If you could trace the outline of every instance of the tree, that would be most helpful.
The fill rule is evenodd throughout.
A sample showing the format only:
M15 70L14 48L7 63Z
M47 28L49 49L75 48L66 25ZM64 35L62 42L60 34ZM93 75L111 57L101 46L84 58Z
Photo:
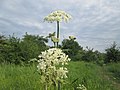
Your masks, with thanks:
M49 15L44 18L44 20L52 23L52 22L56 21L57 23L57 37L59 40L60 28L60 22L64 20L64 21L68 22L69 20L70 18L71 20L71 16L65 12L60 10L53 12L49 14ZM58 41L57 43L57 48L58 46Z
M21 56L24 57L26 63L27 62L31 59L34 58L35 58L43 51L47 49L48 48L46 44L48 41L49 40L43 37L44 36L40 36L36 35L38 36L34 35L28 35L26 32L26 36L25 34L21 42L21 43L20 47L21 45L21 49L22 51Z
M62 48L64 52L68 55L70 55L68 56L72 59L75 58L73 57L77 55L79 51L83 49L78 43L78 42L73 39L64 39L62 42Z
M33 58L36 58L41 52L42 51L46 50L47 48L48 50L48 46L46 44L48 41L48 39L47 39L42 36L29 35L26 33L22 39L15 37L14 34L11 36L10 36L7 38L3 36L0 36L0 63L7 63L5 62L9 63L20 64L28 63L29 60Z
M84 50L82 58L83 61L92 62L90 61L94 62L98 61L100 58L100 53L98 51L94 51L94 49L93 48L89 48L87 45L86 50Z
M4 35L0 35L0 63L6 62L5 61L5 53L7 52L5 52L7 49L8 48L8 44L6 40L7 40L5 36Z
M120 61L120 51L118 47L117 46L116 42L115 42L109 47L111 48L108 48L105 50L106 52L105 58L106 56L105 60L105 63L116 62Z
M7 63L5 62L14 63L16 64L21 62L22 60L21 56L20 55L21 50L20 49L20 39L14 36L14 33L13 35L8 37L9 38L4 38L4 40L2 40L0 54L2 57L1 61L2 60L1 64L2 63Z

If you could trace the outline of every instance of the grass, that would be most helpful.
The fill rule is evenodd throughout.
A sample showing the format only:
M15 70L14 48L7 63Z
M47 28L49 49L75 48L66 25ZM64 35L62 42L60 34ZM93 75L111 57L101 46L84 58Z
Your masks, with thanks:
M79 83L80 84L84 84L87 88L87 90L119 90L114 86L110 80L106 79L106 77L103 72L103 68L95 64L82 62L70 62L68 67L69 71L68 77L67 81L70 83L62 86L62 90L73 90L72 87L77 87ZM25 66L7 65L0 65L0 90L43 90L43 86L40 82L40 77L38 73L36 71L36 67L35 65L29 66ZM72 85L71 83L75 80L76 80Z
M40 90L38 89L42 87L41 86L39 80L39 76L36 71L36 68L34 66L28 67L19 66L11 65L2 65L0 68L0 82L3 82L1 83L0 84L0 90Z
M105 66L107 72L108 71L110 72L107 74L111 75L111 79L112 78L119 83L120 83L120 62L118 63L112 63Z
M76 78L78 77L79 79L77 83L77 85L80 83L85 85L86 86L88 90L116 90L112 84L111 82L104 78L105 77L103 73L102 72L102 67L99 66L95 64L82 62L71 62L69 67L70 71L69 74L70 72L70 80L71 80L70 82Z

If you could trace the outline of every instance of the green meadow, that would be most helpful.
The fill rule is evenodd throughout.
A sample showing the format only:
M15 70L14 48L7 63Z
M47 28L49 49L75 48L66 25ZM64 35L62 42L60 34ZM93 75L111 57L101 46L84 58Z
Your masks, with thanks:
M76 89L72 89L78 86L79 84L83 84L87 89L88 90L120 90L120 69L120 65L119 63L115 64L114 63L102 66L100 66L96 64L79 61L75 62L70 61L68 67L69 72L68 74L68 78L64 84L65 85L61 85L61 90L78 90ZM37 71L36 65L35 64L26 66L14 65L13 63L12 65L8 64L1 64L0 67L0 90L43 90L43 86L40 82L40 76Z

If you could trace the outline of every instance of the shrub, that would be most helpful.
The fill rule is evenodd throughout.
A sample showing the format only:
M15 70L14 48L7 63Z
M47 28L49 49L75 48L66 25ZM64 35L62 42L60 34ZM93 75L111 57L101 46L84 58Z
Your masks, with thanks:
M70 39L64 39L62 42L62 48L64 52L68 55L69 55L69 57L73 60L72 58L78 54L79 50L80 50L84 49L79 45L77 41Z
M114 42L111 46L111 47L106 49L105 51L106 51L105 59L105 63L116 62L120 61L120 52L119 48L118 48L116 43Z
M3 37L5 36L0 36L0 43L1 41L0 46L0 63L7 63L5 62L10 63L19 64L28 63L28 61L32 58L34 58L38 56L41 51L43 51L47 49L49 47L46 44L48 40L42 36L28 35L26 32L26 34L23 38L23 39L18 38L13 35L8 37L9 38Z

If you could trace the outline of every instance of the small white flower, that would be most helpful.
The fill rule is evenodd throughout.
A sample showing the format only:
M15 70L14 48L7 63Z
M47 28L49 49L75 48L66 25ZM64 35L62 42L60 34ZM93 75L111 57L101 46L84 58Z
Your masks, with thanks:
M79 84L79 87L78 85L77 89L82 90L87 90L87 88L83 85Z
M63 19L66 23L67 22L71 19L71 15L68 14L64 11L59 10L54 12L53 12L49 14L49 15L44 18L44 20L49 22L60 21L60 23Z
M63 66L69 63L67 62L71 61L70 60L66 54L61 51L63 50L56 48L52 48L43 52L38 56L40 59L38 61L39 64L37 66L39 73L40 71L42 75L45 75L43 76L47 78L45 80L53 80L55 78L57 79L55 80L67 78L67 75L68 71L66 67ZM43 80L42 78L41 80ZM49 79L48 78L49 76Z
M66 75L68 72L67 68L60 67L57 71L57 74L59 78L67 78L67 75Z

